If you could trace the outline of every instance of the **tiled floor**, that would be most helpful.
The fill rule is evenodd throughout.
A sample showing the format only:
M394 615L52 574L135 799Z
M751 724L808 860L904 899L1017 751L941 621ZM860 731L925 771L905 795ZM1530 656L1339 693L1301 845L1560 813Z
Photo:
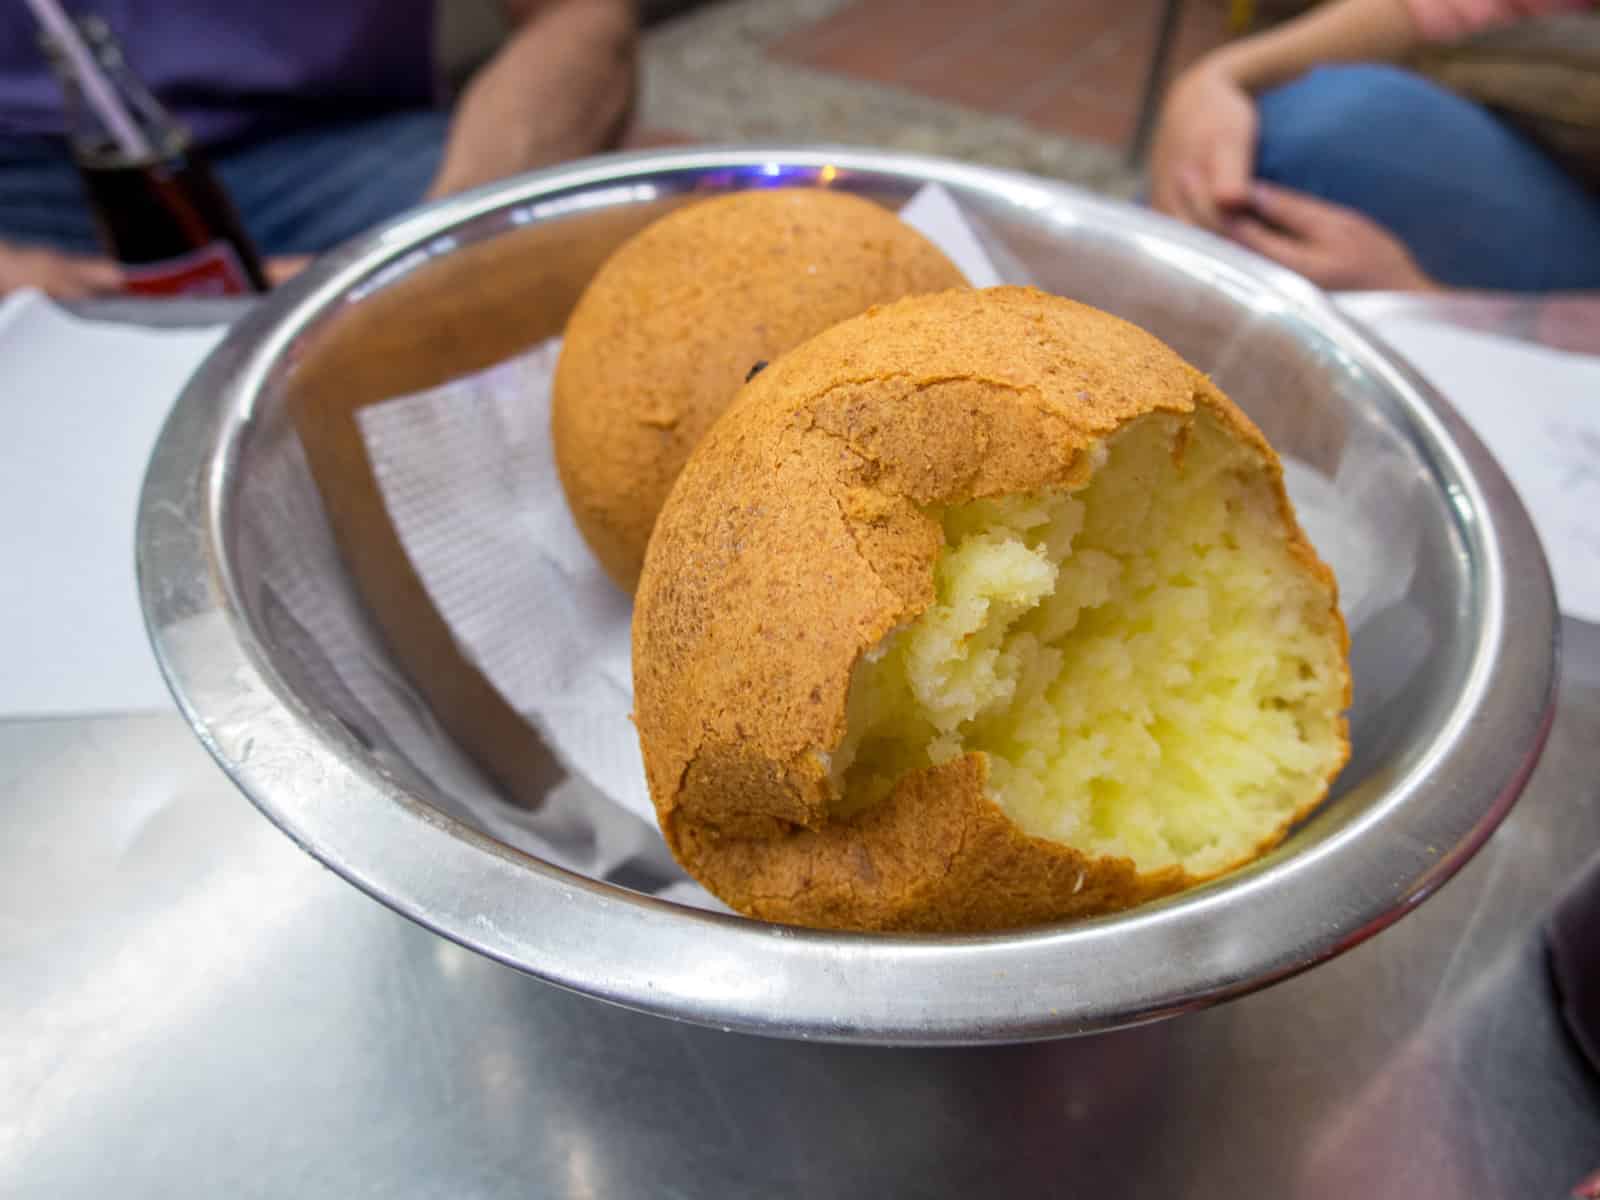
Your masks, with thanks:
M644 39L644 74L635 145L684 141L841 143L937 154L1056 177L1115 195L1133 195L1139 180L1126 155L1165 0L722 0L701 4L649 28ZM1181 0L1181 18L1169 65L1174 71L1225 40L1229 0Z
M780 39L768 49L773 58L822 71L904 89L980 111L1015 117L1041 129L1112 145L1122 145L1131 134L1160 19L1162 0L901 0L855 0L830 16ZM1174 69L1221 43L1227 36L1227 7L1224 0L1184 0L1172 57Z

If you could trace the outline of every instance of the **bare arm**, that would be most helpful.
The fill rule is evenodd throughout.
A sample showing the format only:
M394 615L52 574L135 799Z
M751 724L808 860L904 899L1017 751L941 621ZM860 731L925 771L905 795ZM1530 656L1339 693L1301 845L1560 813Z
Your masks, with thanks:
M456 109L441 168L430 190L430 196L440 196L543 165L593 153L615 142L631 110L636 78L635 20L629 0L507 0L516 29L503 47L470 81Z
M1334 3L1319 5L1295 19L1269 31L1226 45L1209 56L1209 66L1222 71L1248 92L1257 92L1287 82L1320 63L1355 61L1387 61L1401 58L1419 45L1422 38L1406 0L1338 0Z

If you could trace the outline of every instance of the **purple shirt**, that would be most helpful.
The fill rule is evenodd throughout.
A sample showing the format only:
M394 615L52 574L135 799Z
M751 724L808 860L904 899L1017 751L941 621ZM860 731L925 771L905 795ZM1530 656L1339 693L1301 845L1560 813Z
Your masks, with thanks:
M68 10L101 15L121 41L130 66L204 145L216 145L297 128L436 103L433 65L434 0L65 0ZM0 0L0 135L60 135L63 131L62 90L39 49L36 23L24 0Z

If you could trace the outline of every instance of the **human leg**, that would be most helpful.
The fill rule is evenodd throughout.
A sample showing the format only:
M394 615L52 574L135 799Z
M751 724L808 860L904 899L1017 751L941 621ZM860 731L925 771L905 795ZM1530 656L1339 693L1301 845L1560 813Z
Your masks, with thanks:
M40 246L73 253L92 254L101 251L83 186L64 144L41 138L0 139L0 240L22 246Z
M1392 67L1360 64L1320 68L1259 98L1260 125L1256 169L1261 178L1360 210L1400 237L1429 275L1449 286L1533 290L1600 287L1600 198L1576 181L1538 147L1486 110L1412 73Z
M448 127L448 113L432 110L418 110L296 132L215 154L216 163L250 233L265 255L319 253L421 202L438 168Z

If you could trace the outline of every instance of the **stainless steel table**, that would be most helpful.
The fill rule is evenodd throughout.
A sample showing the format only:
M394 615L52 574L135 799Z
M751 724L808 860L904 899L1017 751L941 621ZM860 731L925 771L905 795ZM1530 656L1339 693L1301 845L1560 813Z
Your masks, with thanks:
M0 1196L942 1196L999 1195L1559 1197L1600 1164L1600 1082L1571 1045L1554 1007L1536 923L1552 899L1600 847L1600 626L1565 620L1561 700L1547 753L1515 812L1470 867L1414 915L1334 962L1251 998L1170 1022L1092 1039L982 1050L877 1050L770 1042L668 1023L561 992L459 949L382 908L327 872L261 819L213 765L176 714L0 722ZM1378 321L1400 301L1377 297L1369 310Z

